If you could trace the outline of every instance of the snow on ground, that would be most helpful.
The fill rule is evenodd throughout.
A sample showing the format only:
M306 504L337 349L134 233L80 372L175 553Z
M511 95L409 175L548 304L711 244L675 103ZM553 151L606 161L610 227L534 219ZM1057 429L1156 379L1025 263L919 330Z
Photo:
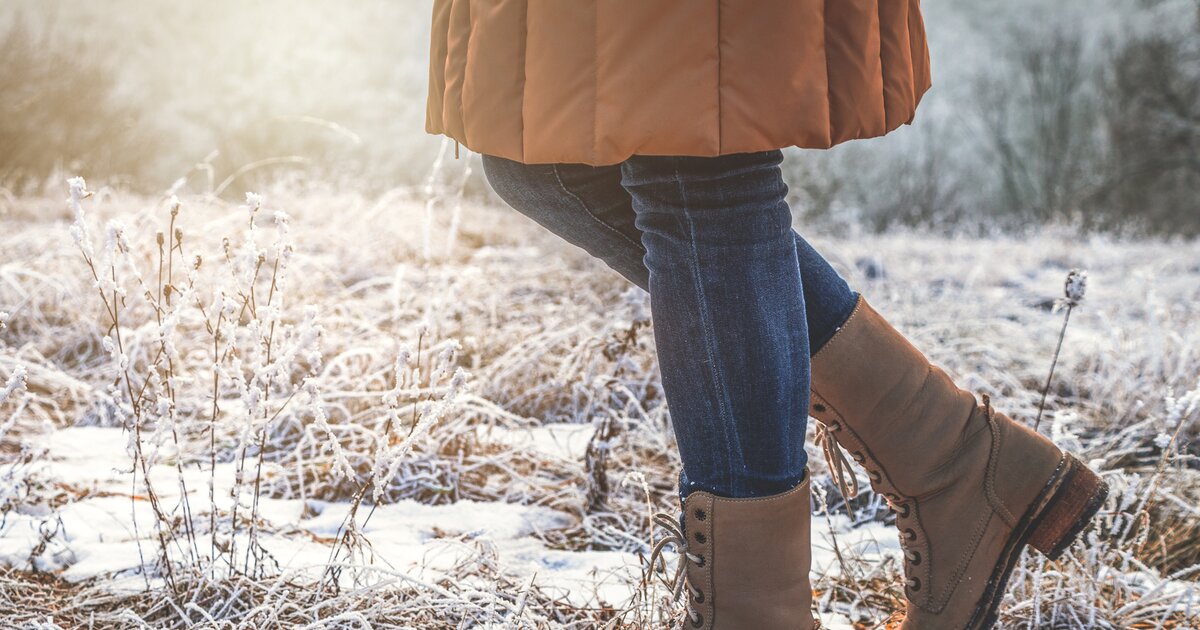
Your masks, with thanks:
M154 520L150 505L142 496L130 501L131 472L128 435L120 428L74 427L49 433L40 478L68 490L75 498L56 509L26 510L10 515L0 538L0 564L27 570L33 550L52 532L48 550L36 559L36 569L57 572L69 582L107 576L115 592L131 592L143 586L145 579L135 574L144 557L153 557L155 543L149 529ZM633 554L608 551L568 551L549 549L532 533L569 526L572 516L546 507L464 500L445 505L427 505L409 500L378 506L363 529L378 564L428 582L476 553L464 540L485 541L494 546L503 567L566 597L574 606L596 605L596 599L619 605L631 597L640 575L639 559ZM329 558L330 543L342 525L349 504L261 498L260 512L275 532L260 539L285 571L318 576ZM859 558L899 553L894 531L879 522L851 528L845 515L813 516L813 571L818 574L836 574L839 569L834 539L843 553L853 550ZM559 423L531 429L489 428L505 435L500 439L515 444L535 446L552 456L582 457L592 427ZM194 514L207 512L207 471L185 474ZM152 478L162 477L160 497L168 506L179 499L178 486L164 482L175 476L174 466L159 463L151 470ZM234 475L233 462L217 466L218 486L227 485ZM836 616L824 619L831 628L851 627ZM218 497L218 505L226 509L230 504Z
M576 461L583 459L589 441L593 434L593 426L574 423L549 423L544 425L519 428L510 428L499 426L480 427L479 431L491 441L515 447L529 447L550 456Z

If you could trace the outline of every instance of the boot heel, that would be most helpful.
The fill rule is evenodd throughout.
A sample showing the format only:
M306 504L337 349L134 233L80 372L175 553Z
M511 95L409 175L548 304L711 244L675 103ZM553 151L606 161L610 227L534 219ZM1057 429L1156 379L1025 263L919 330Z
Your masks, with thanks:
M1057 560L1103 505L1108 493L1108 486L1101 478L1071 455L1067 455L1067 470L1064 479L1038 518L1033 532L1027 543L1052 560Z

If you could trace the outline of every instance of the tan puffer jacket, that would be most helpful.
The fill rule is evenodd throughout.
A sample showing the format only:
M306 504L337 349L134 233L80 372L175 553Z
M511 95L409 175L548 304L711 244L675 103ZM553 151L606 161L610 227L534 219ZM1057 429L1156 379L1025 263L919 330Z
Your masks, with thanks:
M911 120L922 96L930 85L929 58L919 0L434 0L426 131L451 137L472 150L528 163L572 162L599 165L618 163L633 154L710 156L787 147L825 148L850 139L880 136Z

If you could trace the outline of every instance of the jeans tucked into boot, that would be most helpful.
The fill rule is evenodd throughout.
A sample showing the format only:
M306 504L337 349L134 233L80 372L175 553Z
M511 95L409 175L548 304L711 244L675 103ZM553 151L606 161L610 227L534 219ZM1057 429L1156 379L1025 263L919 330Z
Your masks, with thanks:
M1098 476L1043 437L960 388L894 329L792 228L778 150L707 158L635 156L618 165L526 164L484 155L484 170L495 191L513 207L598 259L649 293L660 367L684 469L680 475L681 521L659 514L658 523L672 529L684 565L676 590L689 586L689 623L716 630L812 626L807 575L810 553L797 551L799 539L809 540L804 445L807 415L818 419L817 442L823 447L835 482L850 497L858 486L842 447L866 469L873 488L892 504L904 553L907 606L903 628L970 629L991 627L1009 575L1025 544L1056 558L1101 506L1108 490ZM761 561L757 572L748 569L745 559ZM803 563L803 588L794 566ZM803 478L804 501L795 498Z
M670 582L674 592L687 595L685 628L728 630L811 630L820 626L811 613L812 594L809 576L811 561L810 484L807 475L802 483L789 491L768 497L735 499L719 497L705 491L693 491L683 502L683 528L679 527L674 515L656 514L656 522L670 533L657 543L650 557L651 566L657 568L664 546L675 545L679 554L679 563Z

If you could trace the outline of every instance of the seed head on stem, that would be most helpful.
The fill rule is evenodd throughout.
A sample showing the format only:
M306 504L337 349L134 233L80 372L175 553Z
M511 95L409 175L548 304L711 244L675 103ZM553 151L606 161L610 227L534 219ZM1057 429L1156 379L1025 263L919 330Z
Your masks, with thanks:
M1069 272L1064 285L1064 297L1056 300L1054 308L1055 312L1065 307L1066 312L1048 376L1044 386L1037 416L1035 420L1034 431L1038 429L1044 410L1046 399L1064 340L1071 313L1075 307L1080 305L1085 295L1087 283L1087 271L1074 269Z

